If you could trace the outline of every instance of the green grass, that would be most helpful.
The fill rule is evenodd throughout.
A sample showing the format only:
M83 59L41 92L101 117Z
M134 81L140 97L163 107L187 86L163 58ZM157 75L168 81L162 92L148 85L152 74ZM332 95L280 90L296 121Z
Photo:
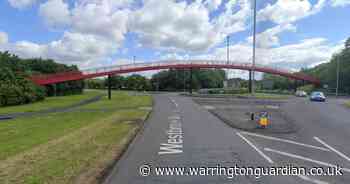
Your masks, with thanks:
M350 108L350 101L349 101L345 103L346 106Z
M41 116L30 118L20 118L0 123L0 160L2 160L21 152L22 152L40 144L42 144L59 137L69 133L82 127L87 126L97 120L102 116L106 116L109 114L101 111L92 113L90 112L76 112L60 113L52 114L45 116Z
M112 100L108 100L107 98L109 97L105 96L104 96L102 100L96 103L89 104L83 107L83 109L88 109L103 108L107 109L114 108L129 108L146 106L150 106L151 103L152 105L152 98L149 97L151 96L145 95L132 95L135 93L131 92L132 93L126 92L118 92L114 91L113 93L112 91Z
M64 184L69 183L97 183L96 178L101 171L112 162L121 151L133 134L139 126L137 123L129 123L138 119L142 119L150 112L137 107L152 106L152 101L150 96L134 96L124 92L113 92L113 99L110 101L105 98L100 101L81 108L103 109L107 106L111 110L105 111L90 111L92 112L80 111L49 114L44 116L28 118L21 118L0 122L0 183L23 183L27 184L52 183Z
M260 99L286 99L290 97L290 95L273 94L264 93L254 93L253 95L251 94L242 94L237 96L239 96L254 97Z
M56 108L69 106L80 102L81 101L91 98L98 95L102 93L102 91L92 90L88 90L90 91L86 91L82 94L78 95L65 96L55 97L47 97L45 100L38 102L30 104L20 105L18 106L0 107L0 114L6 114L22 112L33 112L52 108Z

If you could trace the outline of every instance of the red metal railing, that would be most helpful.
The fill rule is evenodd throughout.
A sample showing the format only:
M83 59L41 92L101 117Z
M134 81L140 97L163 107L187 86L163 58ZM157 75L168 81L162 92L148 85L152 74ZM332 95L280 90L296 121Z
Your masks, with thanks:
M53 74L43 75L36 75L31 77L32 81L39 85L45 85L69 81L79 80L92 78L114 74L121 74L134 72L156 70L174 68L215 68L247 70L254 70L258 72L270 73L298 80L303 80L315 84L320 85L320 80L314 77L303 74L293 72L288 70L275 67L268 66L262 65L257 65L254 67L249 63L227 63L226 61L212 60L168 60L164 61L152 62L110 66L72 72L65 72Z

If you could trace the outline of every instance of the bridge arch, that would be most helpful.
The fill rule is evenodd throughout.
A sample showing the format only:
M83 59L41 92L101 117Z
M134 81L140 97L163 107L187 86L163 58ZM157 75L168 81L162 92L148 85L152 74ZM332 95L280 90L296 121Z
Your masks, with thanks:
M226 69L235 69L249 71L255 70L254 71L273 74L283 76L292 79L305 81L316 85L320 85L320 80L314 77L307 75L299 73L295 73L291 71L279 68L269 66L261 65L256 65L254 68L251 63L234 63L225 61L215 60L163 60L163 61L140 63L123 65L118 65L96 68L86 70L71 72L65 72L53 74L43 75L35 75L30 77L32 81L39 85L46 85L70 81L86 79L104 76L108 76L112 75L129 73L134 72L147 71L167 69L174 68L182 69L199 68L204 68L211 69L209 68Z

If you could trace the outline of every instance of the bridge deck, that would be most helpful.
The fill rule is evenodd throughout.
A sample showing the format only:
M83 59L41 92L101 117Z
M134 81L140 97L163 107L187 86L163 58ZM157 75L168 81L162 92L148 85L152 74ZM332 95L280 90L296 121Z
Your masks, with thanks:
M205 68L236 69L250 71L255 70L253 71L268 73L282 76L297 80L302 80L318 85L321 83L317 78L303 74L299 73L295 73L291 71L279 68L277 68L261 65L257 65L254 67L249 63L228 63L224 61L200 60L184 61L175 60L173 61L168 61L152 62L110 66L72 72L65 72L53 74L43 75L36 75L31 77L31 80L40 85L45 85L52 84L69 81L79 80L92 78L110 75L130 73L132 72L147 71L164 69L175 68L179 68L183 69L190 68Z

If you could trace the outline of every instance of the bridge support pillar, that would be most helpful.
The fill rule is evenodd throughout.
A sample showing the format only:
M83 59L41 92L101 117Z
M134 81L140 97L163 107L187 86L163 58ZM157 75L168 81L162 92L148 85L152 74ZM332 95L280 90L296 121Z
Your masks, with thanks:
M298 80L294 80L294 92L296 92L298 87Z
M53 94L54 92L53 96L57 96L57 83L56 83L54 84L53 85Z
M252 93L252 72L253 71L249 70L249 76L248 87L249 93Z
M189 84L190 90L190 94L192 94L193 90L193 85L192 76L193 70L194 69L190 68L190 86Z
M107 81L108 87L108 99L111 100L111 75L108 75L108 83Z

